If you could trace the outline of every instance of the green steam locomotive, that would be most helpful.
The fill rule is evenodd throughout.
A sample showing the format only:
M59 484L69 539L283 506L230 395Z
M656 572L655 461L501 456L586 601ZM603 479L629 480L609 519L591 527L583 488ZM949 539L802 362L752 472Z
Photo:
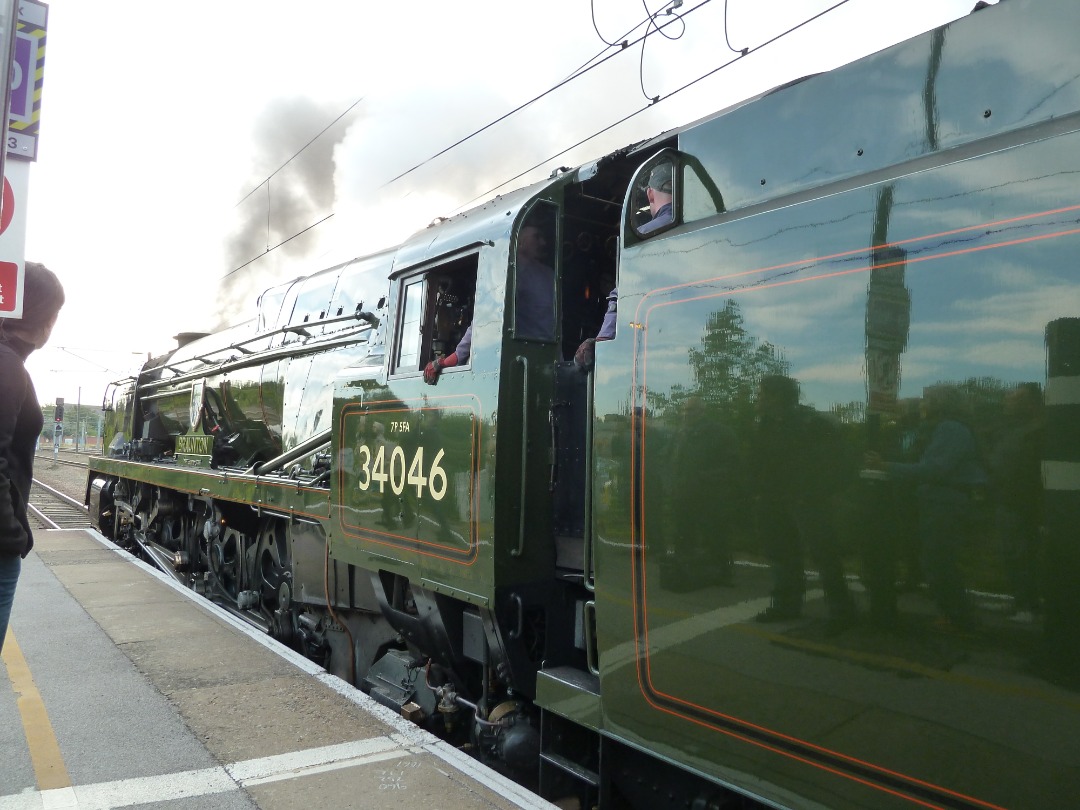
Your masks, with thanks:
M798 82L496 199L421 231L402 245L265 291L253 321L188 340L106 396L108 454L92 460L87 499L103 533L416 722L463 744L564 806L641 809L734 807L935 808L1067 807L1080 790L1075 742L1080 733L1080 253L1080 6L1066 0L1010 0L851 64Z

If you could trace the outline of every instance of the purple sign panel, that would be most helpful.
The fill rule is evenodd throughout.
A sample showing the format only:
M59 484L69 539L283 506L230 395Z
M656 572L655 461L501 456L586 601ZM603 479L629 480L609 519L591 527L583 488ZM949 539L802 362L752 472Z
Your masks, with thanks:
M35 0L20 0L18 24L12 57L11 76L11 93L6 148L10 156L32 160L36 159L46 38L47 6Z
M13 118L27 120L31 117L32 110L31 106L32 94L30 90L33 84L35 62L33 56L31 39L17 36L13 58L10 114Z

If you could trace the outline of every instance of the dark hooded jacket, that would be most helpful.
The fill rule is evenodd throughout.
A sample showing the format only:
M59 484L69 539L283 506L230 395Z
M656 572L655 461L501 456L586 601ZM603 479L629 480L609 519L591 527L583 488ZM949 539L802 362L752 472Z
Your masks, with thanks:
M35 447L43 425L43 417L33 384L25 368L24 361L33 348L30 344L8 335L0 343L0 555L17 554L25 558L34 543L27 516L27 506L32 479L32 471Z

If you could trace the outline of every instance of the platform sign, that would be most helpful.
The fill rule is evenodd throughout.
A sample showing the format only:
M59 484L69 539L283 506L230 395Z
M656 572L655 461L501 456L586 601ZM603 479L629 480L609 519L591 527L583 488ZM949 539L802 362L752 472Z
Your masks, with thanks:
M23 283L27 205L30 165L27 161L7 160L5 166L2 214L0 218L0 317L22 317L22 297L21 292Z
M11 94L6 148L9 156L35 161L37 156L48 6L35 0L19 0L19 18L12 59Z

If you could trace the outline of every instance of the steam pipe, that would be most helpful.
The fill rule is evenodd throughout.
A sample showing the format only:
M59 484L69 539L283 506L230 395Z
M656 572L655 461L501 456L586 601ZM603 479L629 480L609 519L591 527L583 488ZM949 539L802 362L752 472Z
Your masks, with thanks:
M328 429L315 435L288 451L263 463L254 465L245 471L245 474L263 475L273 471L295 460L308 455L322 446L330 442L332 429Z

